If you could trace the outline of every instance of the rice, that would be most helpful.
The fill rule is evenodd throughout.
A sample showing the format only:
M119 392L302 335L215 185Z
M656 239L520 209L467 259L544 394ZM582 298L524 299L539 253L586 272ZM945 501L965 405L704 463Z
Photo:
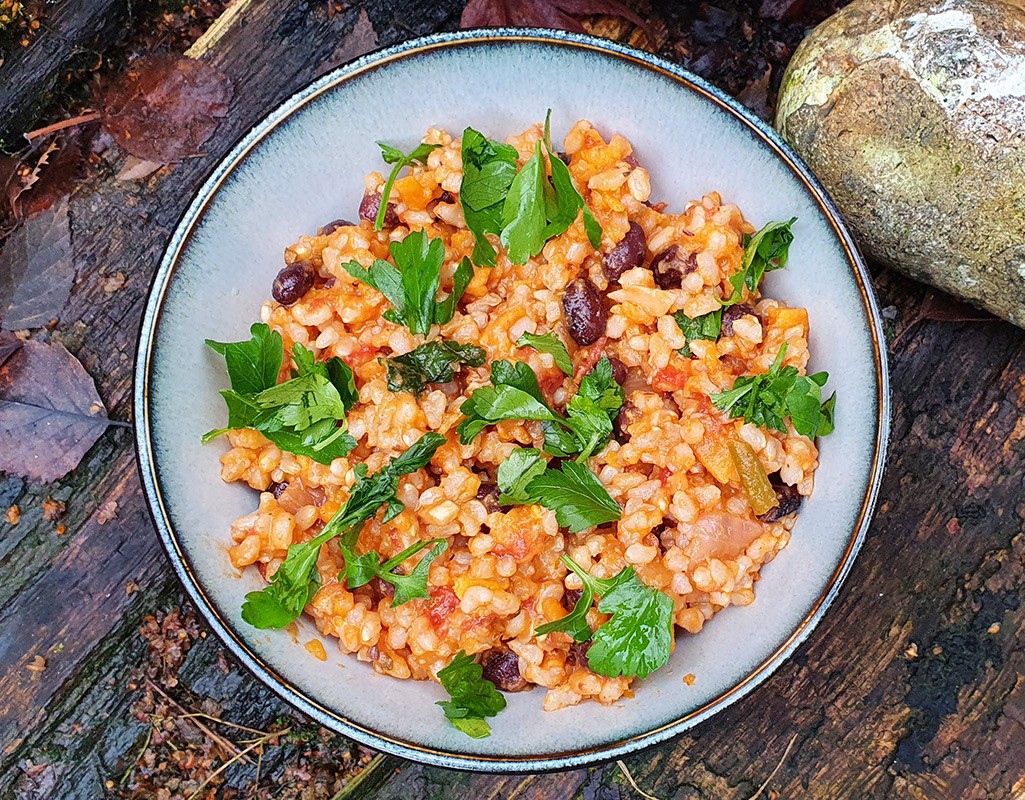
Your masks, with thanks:
M803 371L808 358L808 313L758 296L718 342L694 342L690 359L677 352L686 342L671 315L680 310L693 317L716 309L743 257L743 236L754 231L739 209L712 191L674 215L649 204L650 174L633 159L631 144L616 134L607 143L587 121L580 121L564 139L570 172L604 231L600 253L591 248L580 218L525 265L513 265L501 249L495 269L477 269L452 321L431 331L433 336L484 347L488 362L418 396L388 390L380 357L407 353L426 339L381 318L388 305L382 294L353 278L341 264L388 258L388 244L420 228L446 244L441 286L448 291L455 268L475 245L456 197L461 181L460 141L443 130L430 129L422 141L441 145L393 187L390 197L401 224L377 233L366 220L317 236L303 236L285 251L285 262L307 261L320 276L314 288L288 308L269 300L260 317L283 336L286 355L280 378L288 378L292 342L300 342L323 359L339 356L354 369L360 398L347 419L358 448L329 466L282 451L254 430L230 431L231 449L221 457L223 480L244 482L261 493L258 508L232 524L230 560L239 569L255 564L268 579L284 560L289 545L311 539L347 499L359 461L373 472L430 430L448 436L428 468L402 478L398 495L407 508L387 524L371 519L360 535L358 548L389 557L417 542L443 537L450 546L429 568L429 597L392 608L390 587L377 580L352 592L337 578L344 561L335 543L323 547L317 565L323 584L305 611L320 630L379 673L399 678L433 679L457 652L513 651L524 680L548 689L543 706L550 711L588 699L609 705L630 692L631 679L596 675L568 634L534 635L534 627L564 616L573 605L566 593L582 585L559 561L564 552L597 577L612 577L629 564L642 581L670 595L677 627L694 635L725 606L751 604L760 569L788 543L793 516L771 523L757 519L740 484L718 481L708 465L725 440L739 437L755 451L764 469L807 496L812 490L818 450L809 438L728 419L710 404L709 395L730 388L737 375L766 371L785 342L787 362ZM524 361L533 369L545 394L560 406L575 394L581 376L604 353L628 367L622 436L589 460L589 465L622 508L620 521L568 535L550 510L534 504L491 511L485 501L499 465L518 447L542 447L540 423L508 420L488 427L469 445L459 444L460 407L474 389L490 383L489 363L500 358ZM602 259L626 234L631 222L641 226L647 242L646 262L673 245L695 265L678 288L660 289L647 266L629 270L611 287L602 270ZM582 273L606 296L610 311L604 336L588 347L575 347L567 331L560 299L568 284ZM571 347L576 377L565 377L548 354L514 346L521 333L553 331ZM537 126L507 140L526 161L542 131ZM381 192L384 177L375 171L364 180L367 192ZM593 608L588 617L593 627L606 618ZM269 488L290 487L277 499Z

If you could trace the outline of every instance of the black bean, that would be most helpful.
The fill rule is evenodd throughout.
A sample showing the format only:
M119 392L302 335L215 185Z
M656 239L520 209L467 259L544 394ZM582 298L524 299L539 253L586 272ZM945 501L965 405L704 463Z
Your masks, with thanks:
M288 486L288 482L271 482L266 491L270 491L277 500L280 496Z
M625 163L632 168L636 168L640 166L639 162L635 155L631 153L624 158Z
M581 346L591 345L605 333L608 315L597 288L585 277L579 277L569 284L563 297L562 304L568 330L576 343Z
M450 204L455 202L455 197L452 193L447 190L444 190L439 198L439 202Z
M613 433L616 441L622 444L626 442L629 438L628 428L631 423L631 412L629 408L632 404L627 400L620 409L613 421Z
M616 383L622 385L627 378L628 370L627 366L618 358L614 356L607 356L608 359L612 368L612 376Z
M642 266L647 250L645 233L637 222L631 222L628 231L624 237L603 260L603 271L606 279L612 282L618 282L624 272Z
M559 159L568 166L571 160L570 156L564 152L560 152L562 151L556 153Z
M359 217L364 220L374 224L380 208L381 198L380 192L364 193L364 195L359 207ZM400 223L394 203L388 203L383 222L384 227L394 227Z
M343 219L337 219L330 222L318 229L318 235L324 236L332 234L340 227L352 226L353 222Z
M779 504L757 518L763 521L768 522L776 522L790 515L799 512L803 499L795 487L775 482L773 485Z
M517 655L511 651L492 649L484 653L481 660L481 665L484 678L492 682L498 689L508 692L517 692L529 688L529 684L520 674Z
M292 305L301 298L313 287L315 280L315 271L309 263L300 261L287 266L279 272L273 283L272 292L274 299L283 305Z
M694 253L684 255L677 245L672 245L654 258L651 265L656 284L663 289L671 289L680 288L684 276L694 271L697 267L696 257Z
M589 669L589 662L587 656L587 652L592 644L591 640L583 642L574 641L571 645L569 651L569 659L573 661L576 665L585 669Z
M745 303L731 306L724 310L722 317L721 328L721 336L733 336L733 325L736 320L746 315L754 315L754 309L752 305Z
M482 481L478 490L476 497L485 507L488 513L492 513L500 511L501 507L499 503L499 491L497 485L494 483Z
M564 592L563 605L568 611L572 611L582 595L582 589L569 589Z

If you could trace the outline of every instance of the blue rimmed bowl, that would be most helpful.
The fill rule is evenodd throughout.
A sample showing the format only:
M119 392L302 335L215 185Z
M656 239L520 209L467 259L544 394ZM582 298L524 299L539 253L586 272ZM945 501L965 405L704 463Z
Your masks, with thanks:
M778 667L811 632L839 590L865 534L881 476L888 430L888 396L882 330L867 275L835 209L811 173L771 130L705 82L667 62L604 40L565 33L500 29L436 35L382 50L338 69L288 100L251 131L219 165L195 198L175 232L155 278L142 325L135 380L135 425L143 482L159 535L186 590L226 646L269 687L320 723L377 749L441 766L494 771L529 771L574 767L626 754L675 736L749 693ZM608 134L622 132L652 175L653 197L679 210L687 200L716 189L756 224L799 216L787 269L766 278L767 294L810 310L812 370L828 370L839 399L836 431L822 442L814 495L805 504L788 547L762 571L753 606L723 610L699 635L682 637L669 665L636 685L636 696L610 708L588 703L549 714L541 710L544 689L511 696L489 739L471 740L451 727L434 703L445 696L439 685L382 678L325 639L328 661L312 659L301 644L320 635L309 621L301 621L298 641L287 633L254 630L241 620L243 595L263 585L254 569L239 576L226 555L230 522L256 507L253 491L218 480L220 446L200 446L200 435L223 423L223 366L203 350L203 339L244 339L279 268L284 246L335 217L354 216L363 191L362 175L381 166L376 140L411 147L429 126L460 132L468 124L499 138L541 119L550 106L556 139L581 117Z

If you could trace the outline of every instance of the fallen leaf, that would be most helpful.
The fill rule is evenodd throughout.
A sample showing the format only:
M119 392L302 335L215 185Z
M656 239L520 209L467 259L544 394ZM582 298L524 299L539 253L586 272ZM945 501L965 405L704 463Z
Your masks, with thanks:
M926 320L946 322L995 322L999 320L991 314L945 293L931 289L918 308L915 314L893 339L891 343L891 349L896 349L897 345L921 322Z
M59 316L67 301L75 275L67 197L50 208L27 218L8 240L0 256L0 329L11 331L43 327Z
M27 341L0 366L0 470L48 483L64 476L74 468L111 422L96 391L94 382L77 359L61 345Z
M461 14L460 27L464 28L513 26L553 28L576 32L586 32L580 20L583 16L608 15L625 19L642 28L653 38L648 23L627 6L615 0L469 0Z
M127 281L123 272L118 272L113 275L105 278L102 285L103 291L108 294L118 291L125 286Z
M50 157L57 149L57 142L51 142L38 158L31 170L24 166L18 172L18 180L8 183L7 196L12 211L17 216L18 201L21 195L36 184L42 171L49 162Z
M200 61L182 56L150 55L133 61L105 98L103 126L124 150L140 159L165 164L198 154L203 143L208 139L226 113L234 91L227 78L219 71Z
M41 170L31 190L21 194L15 212L19 216L33 215L54 206L73 191L79 171L84 159L83 150L83 132L77 128L58 137L54 142L57 147L56 151L50 154L45 165Z
M772 67L768 66L761 78L751 80L737 96L737 100L765 121L770 119L771 109L769 99L769 92Z
M351 32L345 36L328 59L321 66L320 74L323 74L374 49L378 46L378 36L365 9L360 9L356 22Z
M800 14L803 9L804 4L804 0L762 0L759 12L759 17L763 19L782 20L792 18Z
M141 159L130 155L126 160L121 169L114 179L121 182L144 179L162 167L163 163Z
M9 332L0 331L0 366L2 366L9 356L22 346L22 341L13 334Z

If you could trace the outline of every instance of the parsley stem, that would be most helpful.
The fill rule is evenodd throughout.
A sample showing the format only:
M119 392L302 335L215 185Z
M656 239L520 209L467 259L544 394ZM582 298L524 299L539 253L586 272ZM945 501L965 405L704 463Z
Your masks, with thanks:
M411 162L406 159L402 159L395 164L390 173L381 192L381 197L377 214L375 219L374 230L378 231L382 230L386 213L391 190L402 168L408 166Z

